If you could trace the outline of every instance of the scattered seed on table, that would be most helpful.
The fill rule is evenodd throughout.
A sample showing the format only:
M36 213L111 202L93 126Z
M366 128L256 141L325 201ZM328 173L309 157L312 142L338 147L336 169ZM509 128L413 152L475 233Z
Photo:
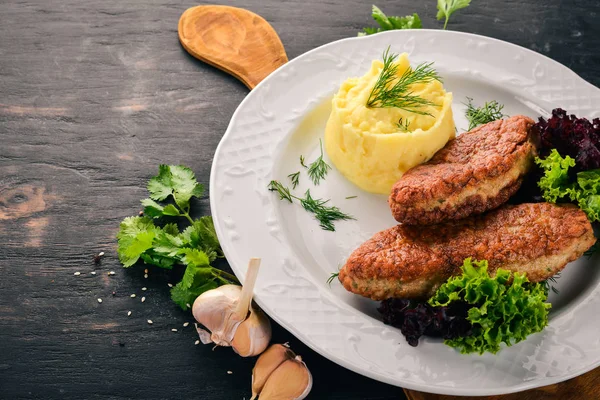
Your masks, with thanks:
M115 275L115 272L114 271L110 271L109 273L108 271L108 275Z
M94 271L91 272L92 275L96 275L96 272Z
M229 370L228 369L227 374L232 375L233 373L233 372Z
M141 289L142 291L146 291L148 289L146 287L142 287Z
M172 328L171 330L172 332L176 332L179 331L175 328Z
M184 324L183 322L183 327L187 327L189 324L189 322L185 322Z
M143 211L139 211L138 215L139 213L139 216L143 216L144 215Z
M148 273L148 269L144 269L144 273L147 274Z
M170 283L166 284L169 285L167 286L171 288L174 286Z
M147 298L143 297L141 298L141 302L145 302L145 299Z
M131 316L132 312L133 311L128 311L127 314L127 316Z
M97 299L98 303L102 303L102 299L100 298Z
M112 296L116 296L116 292L114 290L112 293Z
M201 344L200 343L200 340L196 340L194 344L197 345Z
M186 306L189 308L191 308L191 305L188 303L186 303Z
M97 256L101 257L105 255L105 254L103 251L97 254L99 255Z
M137 296L135 294L131 294L130 296L131 298L135 298Z
M147 279L148 278L148 274L144 274L144 278Z
M82 274L78 271L73 274L74 276L78 276Z
M149 319L147 321L148 324L153 324L153 321Z

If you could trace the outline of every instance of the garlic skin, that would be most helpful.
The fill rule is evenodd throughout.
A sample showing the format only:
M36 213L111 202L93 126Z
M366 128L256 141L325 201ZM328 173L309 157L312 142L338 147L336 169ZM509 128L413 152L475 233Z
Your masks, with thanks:
M271 337L271 326L268 318L252 301L252 295L260 264L260 259L252 258L249 263L244 286L232 285L224 285L212 290L202 293L194 302L192 309L193 316L205 329L196 326L202 344L214 343L219 346L232 346L237 353L244 357L258 355L267 347Z
M306 398L312 388L313 379L306 365L302 360L300 356L296 356L294 359L286 360L274 370L267 380L260 394L259 400L301 400Z
M257 360L252 373L252 396L250 400L254 400L262 390L267 380L274 370L287 360L294 359L296 356L293 351L286 346L281 344L273 344L263 353L260 356Z
M261 309L252 303L250 307L250 315L242 322L237 327L231 345L235 352L244 357L255 356L261 354L267 347L270 341L272 332L270 322L268 318Z
M210 331L210 340L220 346L230 346L237 327L243 320L233 315L238 301L241 295L242 287L235 285L224 285L215 289L207 291L202 294L195 300L192 308L192 312L195 319ZM206 344L203 338L204 335L200 335L202 342Z

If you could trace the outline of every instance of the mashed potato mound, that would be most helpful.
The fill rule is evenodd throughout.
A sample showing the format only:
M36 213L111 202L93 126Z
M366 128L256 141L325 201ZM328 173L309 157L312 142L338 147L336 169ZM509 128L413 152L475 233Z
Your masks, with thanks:
M446 93L441 82L437 81L412 85L410 89L414 94L430 101L436 105L421 107L418 111L429 112L432 116L416 114L399 108L370 108L365 105L383 67L383 61L374 60L368 73L359 78L350 78L343 83L332 101L332 110L325 130L325 148L332 162L345 177L365 191L389 195L392 186L407 170L428 160L451 139L455 137L455 127L451 107L453 93ZM407 53L402 53L397 60L397 73L400 77L410 66ZM401 117L403 122L409 121L408 131L401 130L397 125Z

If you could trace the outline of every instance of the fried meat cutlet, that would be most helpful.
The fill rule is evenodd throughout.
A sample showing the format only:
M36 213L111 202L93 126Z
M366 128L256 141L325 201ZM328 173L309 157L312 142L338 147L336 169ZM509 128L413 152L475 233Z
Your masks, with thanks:
M394 297L401 298L429 298L450 277L458 274L465 258L471 257L475 259L488 261L490 274L501 268L516 272L525 273L531 282L539 282L547 279L562 270L567 263L580 257L595 242L592 227L584 212L574 206L568 205L560 206L548 203L536 203L511 206L507 205L484 215L477 215L461 220L426 226L399 225L378 233L353 252L340 272L339 279L347 290L375 300L381 300Z
M528 117L520 115L503 120L494 121L476 128L457 137L434 155L431 160L406 172L393 187L388 201L394 217L398 222L415 225L420 224L434 224L449 220L455 220L494 209L506 202L519 188L525 175L532 166L535 150L528 133L534 121Z

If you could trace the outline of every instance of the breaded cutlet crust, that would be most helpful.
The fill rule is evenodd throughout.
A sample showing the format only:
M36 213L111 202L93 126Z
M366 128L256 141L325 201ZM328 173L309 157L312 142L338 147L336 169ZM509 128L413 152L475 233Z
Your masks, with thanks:
M530 281L537 282L545 280L562 270L567 263L580 257L595 241L592 227L584 212L574 206L568 205L560 206L548 203L536 203L513 206L506 205L485 215L476 215L466 219L422 227L401 225L379 232L353 252L340 272L339 279L345 288L354 293L377 300L395 297L402 298L428 298L433 295L439 286L451 276L459 274L464 259L470 257L480 260L488 260L491 275L499 268L525 273Z
M503 120L499 120L478 127L457 137L435 154L431 160L406 172L400 180L393 186L388 202L394 217L397 221L406 224L419 225L434 224L449 220L461 219L473 214L481 213L496 208L507 201L519 188L525 175L530 169L533 163L535 149L529 138L529 130L535 121L525 116L516 116Z

